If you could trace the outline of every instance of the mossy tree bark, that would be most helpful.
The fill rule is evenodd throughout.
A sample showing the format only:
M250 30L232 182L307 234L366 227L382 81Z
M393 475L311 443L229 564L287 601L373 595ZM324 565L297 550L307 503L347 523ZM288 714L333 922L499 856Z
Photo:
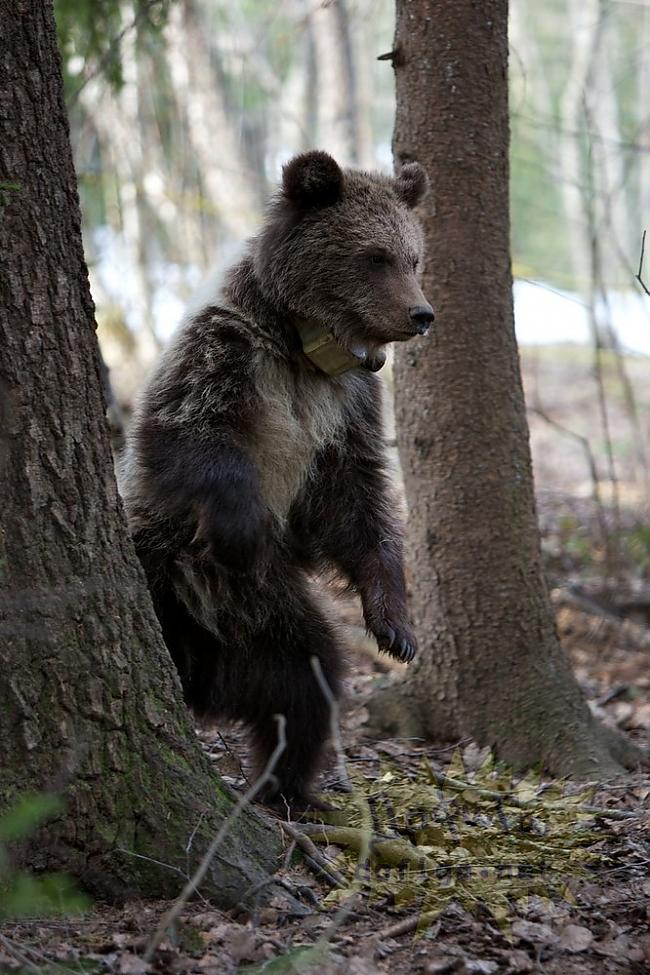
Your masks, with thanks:
M398 0L394 55L397 89L397 114L393 148L397 165L417 158L429 171L433 192L421 209L428 247L424 289L436 308L437 321L430 339L397 348L395 371L397 432L409 511L408 550L413 579L412 608L421 649L404 682L379 691L372 705L373 724L399 733L446 739L464 735L494 747L500 757L519 768L543 765L556 774L592 775L614 773L640 756L624 739L606 731L592 717L557 637L542 570L524 399L514 332L509 241L507 57L508 0Z
M0 601L0 806L5 807L21 794L52 789L65 797L65 812L17 851L20 861L39 869L67 869L93 891L108 896L174 894L232 808L196 741L128 534L116 488L100 389L100 372L93 313L82 249L78 205L51 1L0 0ZM250 888L260 884L277 863L279 840L269 825L248 810L219 851L203 889L223 905L237 904Z

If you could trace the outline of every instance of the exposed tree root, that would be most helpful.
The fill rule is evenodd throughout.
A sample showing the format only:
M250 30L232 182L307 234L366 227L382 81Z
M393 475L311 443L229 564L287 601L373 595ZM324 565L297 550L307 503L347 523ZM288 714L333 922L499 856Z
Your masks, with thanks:
M419 737L429 741L447 742L466 736L473 738L479 745L492 747L499 758L520 771L530 768L541 768L554 777L581 780L618 778L627 771L648 764L650 759L646 751L628 739L623 733L600 724L585 707L580 709L582 713L569 716L573 719L561 728L549 720L548 726L531 726L529 738L522 742L516 736L510 742L505 735L496 741L473 732L471 716L463 716L459 707L457 717L448 724L446 711L441 708L438 716L435 712L435 699L425 708L406 683L379 687L368 703L369 717L367 727L369 734L382 735L390 734L399 737Z

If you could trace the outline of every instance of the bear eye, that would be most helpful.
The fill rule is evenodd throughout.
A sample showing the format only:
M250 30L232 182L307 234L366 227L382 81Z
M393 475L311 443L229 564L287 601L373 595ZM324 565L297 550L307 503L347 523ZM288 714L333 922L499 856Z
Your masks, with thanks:
M386 266L391 264L391 260L390 256L386 253L377 251L378 252L372 252L369 256L370 263L375 266Z

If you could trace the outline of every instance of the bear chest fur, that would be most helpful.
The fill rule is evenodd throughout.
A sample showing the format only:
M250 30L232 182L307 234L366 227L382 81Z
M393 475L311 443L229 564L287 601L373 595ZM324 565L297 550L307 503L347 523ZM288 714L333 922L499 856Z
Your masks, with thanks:
M260 401L260 413L255 425L253 455L259 471L261 495L268 509L280 523L284 524L290 508L308 479L316 456L320 450L341 441L349 418L354 396L354 379L346 376L335 379L317 373L297 372L286 363L269 357L259 362L257 370L257 390Z

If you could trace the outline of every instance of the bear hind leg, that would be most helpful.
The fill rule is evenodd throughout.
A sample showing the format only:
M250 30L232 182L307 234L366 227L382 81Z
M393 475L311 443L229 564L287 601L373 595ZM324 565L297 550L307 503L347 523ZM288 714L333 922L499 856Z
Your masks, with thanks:
M285 719L286 747L274 766L272 781L263 791L262 800L275 804L287 804L295 810L320 806L311 793L314 778L322 763L331 725L331 707L319 683L311 662L313 655L318 659L324 677L335 699L339 697L342 672L341 652L331 625L316 607L310 605L305 594L305 604L299 614L293 613L290 619L281 620L276 615L256 641L254 657L265 664L256 672L254 711L246 718L251 727L258 775L265 769L278 743L278 723L274 715L283 714Z

